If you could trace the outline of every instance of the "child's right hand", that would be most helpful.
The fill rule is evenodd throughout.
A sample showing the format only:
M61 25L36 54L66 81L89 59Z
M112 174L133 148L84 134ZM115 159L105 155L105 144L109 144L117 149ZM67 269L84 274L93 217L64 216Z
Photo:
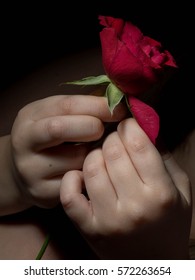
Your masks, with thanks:
M169 153L162 157L145 133L134 119L130 118L119 123L118 129L106 138L101 148L91 151L86 157L82 171L75 170L66 173L63 179L60 193L62 204L66 213L88 242L96 254L102 259L189 259L188 246L191 222L192 202L190 181L188 177Z

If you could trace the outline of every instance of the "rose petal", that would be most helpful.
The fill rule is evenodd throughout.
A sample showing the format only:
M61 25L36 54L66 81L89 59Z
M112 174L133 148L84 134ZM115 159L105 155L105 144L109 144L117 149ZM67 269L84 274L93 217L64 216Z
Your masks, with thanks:
M147 104L136 98L131 96L127 96L127 97L131 112L133 116L137 121L140 126L145 132L148 136L154 145L155 145L157 136L158 136L159 130L159 117L155 110Z
M106 28L100 32L101 43L102 45L102 56L103 64L105 71L109 77L124 93L133 94L139 94L150 87L156 81L156 77L153 73L152 69L146 66L143 66L142 62L130 52L127 46L116 38L114 29Z
M107 75L114 84L125 94L130 94L136 96L145 92L159 82L162 77L162 73L170 67L177 67L173 57L169 52L163 49L161 43L147 36L144 36L139 28L131 23L118 18L99 16L100 24L104 26L103 30L100 33L100 37L102 49L103 66Z
M100 24L106 27L111 27L116 30L115 31L118 37L123 30L124 25L125 23L123 19L121 19L117 18L117 19L110 16L101 16L101 14L98 18L100 22Z

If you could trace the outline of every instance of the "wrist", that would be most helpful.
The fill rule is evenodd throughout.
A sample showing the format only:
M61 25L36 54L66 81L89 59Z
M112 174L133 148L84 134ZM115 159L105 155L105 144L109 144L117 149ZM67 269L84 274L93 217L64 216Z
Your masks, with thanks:
M29 204L26 200L23 193L19 187L16 174L15 174L13 161L12 158L10 135L7 135L0 138L0 145L1 149L0 160L1 175L0 182L0 216L7 215L22 211L26 209L31 207L32 205Z

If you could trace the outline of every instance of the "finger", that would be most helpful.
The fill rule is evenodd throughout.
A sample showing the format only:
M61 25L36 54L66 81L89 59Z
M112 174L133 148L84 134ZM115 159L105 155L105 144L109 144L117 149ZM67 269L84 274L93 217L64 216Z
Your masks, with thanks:
M130 118L121 122L118 127L118 132L121 139L129 155L136 170L139 175L141 180L147 185L155 185L161 177L161 183L166 185L170 180L161 157L157 150L148 137L145 133L137 123L135 119Z
M192 197L190 183L188 175L184 172L177 163L176 161L171 154L172 153L168 153L164 155L163 156L164 164L176 187L185 198L190 205L191 201L191 195Z
M109 177L106 169L101 149L97 149L90 152L86 158L83 167L83 174L87 192L92 204L94 215L99 214L97 215L103 216L113 208L117 200L117 196Z
M111 181L116 191L119 198L127 199L133 196L135 192L139 192L139 187L143 184L133 164L132 163L130 158L117 132L114 132L108 136L105 141L102 148L106 166Z
M43 208L52 208L59 204L60 200L60 185L62 177L63 176L59 176L48 180L40 180L34 183L34 184L30 189L29 191L33 200L33 205Z
M94 117L90 116L73 116L62 116L44 119L42 119L39 121L35 122L28 126L28 133L25 134L26 139L26 143L28 143L29 147L36 150L36 151L58 145L64 142L88 142L99 139L103 135L104 129L102 122L98 119Z
M71 218L73 222L79 226L84 231L86 227L90 225L93 215L92 208L91 210L91 205L87 198L82 194L83 188L82 189L83 183L83 179L82 172L80 171L71 171L67 173L63 177L60 189L60 200L66 214Z
M34 121L44 118L55 116L64 115L87 115L96 117L100 119L105 122L118 121L125 117L127 110L124 104L119 104L114 110L113 114L111 114L108 107L107 100L105 97L100 97L88 95L87 96L83 95L62 95L58 96L54 96L50 97L37 101L33 103L32 112L31 116Z
M29 157L23 158L23 166L28 166L29 173L36 168L36 177L41 178L49 179L57 176L64 175L67 171L72 170L78 170L82 168L84 160L87 154L89 149L84 143L80 145L62 145L49 149L45 150L40 154L32 153L30 160ZM28 175L31 176L31 174Z

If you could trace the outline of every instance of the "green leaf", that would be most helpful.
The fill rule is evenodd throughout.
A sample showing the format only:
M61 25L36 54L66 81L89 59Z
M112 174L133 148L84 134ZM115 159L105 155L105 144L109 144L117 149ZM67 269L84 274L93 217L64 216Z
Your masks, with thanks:
M108 75L100 75L98 76L91 76L83 78L80 80L69 82L64 83L64 84L68 84L83 85L83 86L88 85L96 85L101 84L110 83L110 79L106 76Z
M120 90L112 83L110 83L107 88L106 91L106 95L108 102L109 109L111 113L112 114L115 107L119 104L122 99L124 95L124 93Z

